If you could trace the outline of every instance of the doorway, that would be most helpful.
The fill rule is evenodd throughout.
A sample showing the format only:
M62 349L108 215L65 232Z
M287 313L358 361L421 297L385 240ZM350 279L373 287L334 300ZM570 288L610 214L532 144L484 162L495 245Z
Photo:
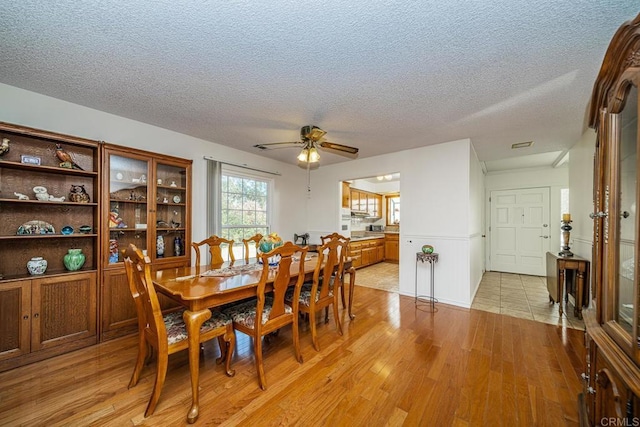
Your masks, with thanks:
M345 181L341 184L341 205L343 210L348 207L351 220L349 227L351 242L366 241L361 244L375 244L376 250L376 257L371 257L371 246L367 251L367 255L361 254L362 266L358 268L357 280L356 284L393 292L397 292L399 287L399 264L400 200L400 174L396 172L373 176L356 178ZM389 205L394 209L390 216ZM388 202L393 199L393 203Z
M550 234L549 221L549 188L545 187L535 188L491 191L490 204L490 270L511 273L540 276L546 276L545 259L546 253L549 249Z

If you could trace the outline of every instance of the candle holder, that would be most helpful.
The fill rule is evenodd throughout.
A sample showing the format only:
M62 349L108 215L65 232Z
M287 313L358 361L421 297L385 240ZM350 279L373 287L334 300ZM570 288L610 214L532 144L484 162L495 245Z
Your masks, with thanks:
M570 251L569 241L570 233L572 229L570 223L573 221L569 220L561 220L562 226L560 227L562 231L562 250L559 254L559 256L566 257L571 257L575 255Z

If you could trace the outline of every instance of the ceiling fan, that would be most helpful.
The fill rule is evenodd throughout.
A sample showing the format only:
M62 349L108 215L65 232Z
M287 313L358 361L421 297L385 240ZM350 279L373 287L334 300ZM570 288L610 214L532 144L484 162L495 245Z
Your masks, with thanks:
M324 136L327 132L316 126L308 125L302 127L300 131L300 141L288 142L282 142L259 144L254 145L254 147L265 150L295 147L302 149L297 158L300 165L308 168L313 166L317 167L320 157L318 149L344 156L356 159L359 149L354 147L334 143L324 140Z

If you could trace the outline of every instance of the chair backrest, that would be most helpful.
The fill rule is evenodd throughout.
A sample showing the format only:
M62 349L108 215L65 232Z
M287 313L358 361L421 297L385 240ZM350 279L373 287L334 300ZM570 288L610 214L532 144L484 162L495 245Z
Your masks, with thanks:
M332 234L320 237L321 241L321 244L324 244L328 242L333 239L346 240L350 240L350 239L337 233L337 232L332 233Z
M263 237L263 235L259 233L247 239L243 239L244 249L244 256L245 262L248 262L250 257L249 254L249 243L253 241L256 249L256 253L257 255L257 250L259 246L259 243Z
M349 239L345 238L333 238L318 248L318 260L314 271L311 295L316 295L317 290L320 289L319 299L325 298L329 295L330 287L328 286L330 278L333 276L335 281L342 280L344 265L347 255ZM334 283L334 288L337 289L338 283Z
M210 265L216 268L224 264L225 260L222 253L222 244L227 244L228 246L229 260L232 264L235 260L233 249L234 240L228 240L214 235L197 243L192 243L193 248L195 249L196 259L196 266L200 266L200 246L208 245L211 258Z
M346 242L346 249L344 252L344 256L347 257L349 256L349 246L350 238L341 235L336 232L332 233L332 234L320 237L322 245L323 245L335 239L341 242ZM343 253L341 249L340 250L339 248L339 253L342 257ZM343 262L344 264L344 259Z
M285 307L285 295L289 287L291 279L291 269L294 262L293 255L299 252L299 256L298 275L295 285L293 303L293 312L296 313L301 287L304 282L305 274L304 264L308 248L295 245L289 241L267 253L260 254L259 257L263 264L263 268L257 291L257 297L258 303L256 313L256 325L262 324L262 316L265 299L266 284L271 274L275 274L273 285L273 304L268 321L263 325L266 329L270 323L277 323L279 319L287 315ZM269 266L269 257L280 256L278 267L275 271Z
M146 334L148 338L152 339L157 342L159 351L168 345L167 334L159 301L151 277L151 262L149 257L143 255L141 251L133 244L130 244L128 248L124 251L124 263L130 290L135 302L138 318L139 334Z

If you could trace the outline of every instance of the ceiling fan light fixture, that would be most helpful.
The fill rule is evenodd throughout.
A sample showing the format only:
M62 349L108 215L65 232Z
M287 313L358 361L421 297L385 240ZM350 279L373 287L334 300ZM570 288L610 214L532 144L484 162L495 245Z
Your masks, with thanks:
M314 147L310 148L308 154L308 159L309 163L314 163L319 161L320 157L320 156L316 148Z
M384 178L384 176L378 176L376 178L378 181L382 181Z
M391 180L393 177L393 175L389 174L387 175L386 176L385 174L384 179L389 180Z
M297 157L297 159L301 162L307 162L309 158L309 150L306 148L304 148Z
M306 134L306 138L310 139L314 141L317 141L323 137L326 133L327 132L315 126L310 126L310 131Z

